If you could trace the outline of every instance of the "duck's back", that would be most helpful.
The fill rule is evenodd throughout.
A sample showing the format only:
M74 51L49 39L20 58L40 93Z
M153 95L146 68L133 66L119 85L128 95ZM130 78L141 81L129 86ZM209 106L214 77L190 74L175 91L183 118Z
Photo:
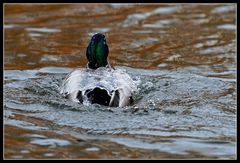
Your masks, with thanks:
M136 91L136 85L129 75L122 70L116 70L109 68L101 67L95 70L82 68L80 68L75 70L68 74L63 83L60 89L60 93L67 97L73 101L82 103L86 100L91 100L90 98L98 97L98 101L100 100L106 105L113 106L123 106L128 105L132 97L133 91ZM105 99L106 102L101 100Z

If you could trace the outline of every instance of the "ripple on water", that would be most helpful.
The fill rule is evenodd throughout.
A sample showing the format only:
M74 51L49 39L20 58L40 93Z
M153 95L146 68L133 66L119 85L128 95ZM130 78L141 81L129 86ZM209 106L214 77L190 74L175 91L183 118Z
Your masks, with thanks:
M195 139L179 138L174 140L162 142L156 143L158 142L153 143L149 143L140 139L136 139L122 138L118 138L114 139L110 139L113 141L120 144L136 148L153 149L159 150L162 151L169 151L170 153L177 154L190 154L191 152L195 152L212 155L215 156L217 155L222 156L231 154L236 152L234 148L232 148L232 144L228 143L225 144L227 148L222 149L218 144L211 143L211 141L207 141ZM221 143L222 142L218 143L221 144Z
M52 157L56 155L53 153L45 153L44 156L48 157Z
M232 30L236 30L237 28L235 24L224 24L222 25L218 25L217 28L219 29Z
M203 120L198 120L201 115L203 119L210 115L216 115L217 107L212 104L217 103L218 98L209 99L206 103L206 96L218 97L225 88L228 89L232 84L228 85L229 81L222 81L215 78L206 77L184 72L174 72L174 71L164 74L164 71L155 71L138 70L127 68L128 73L134 76L141 76L142 83L139 87L139 93L133 98L137 100L132 107L118 108L109 110L107 107L100 108L99 106L84 106L80 104L74 103L64 99L60 100L61 96L54 96L54 94L58 93L57 87L48 87L51 81L52 75L48 74L49 75L40 76L45 80L36 85L35 81L30 78L29 79L32 83L24 86L27 87L32 87L32 94L36 95L39 94L37 90L41 87L42 93L45 95L38 98L30 98L30 104L25 104L17 102L9 101L6 104L7 108L30 113L37 117L40 117L52 121L60 125L67 125L86 129L90 129L98 133L109 131L114 133L120 128L128 128L131 134L131 125L135 128L143 126L150 130L155 126L159 126L159 130L166 122L177 123L174 119L178 119L178 124L188 124L190 123L197 128L199 124L207 126ZM40 70L42 73L49 72L47 73L57 72L53 75L63 79L65 74L60 73L62 68L45 68ZM180 114L189 108L192 108L191 119L187 116L180 116ZM49 88L55 90L48 93L42 90ZM37 99L46 102L42 104L36 103ZM8 121L10 123L25 126L24 124ZM215 120L214 120L211 125L217 124ZM189 133L185 132L185 136L189 136ZM158 135L162 132L154 132ZM150 121L150 119L157 119L158 120ZM125 131L120 129L120 133ZM70 70L62 70L67 72ZM224 111L223 114L218 116L225 115ZM198 117L194 117L194 115L198 115ZM210 117L210 123L212 120ZM209 104L208 102L212 100ZM204 107L208 105L209 107ZM186 121L188 119L191 121Z
M81 157L87 158L89 152L93 156L104 157L102 151L107 150L120 153L124 149L123 157L136 156L138 151L149 152L145 155L141 153L142 157L153 154L166 156L161 152L173 154L167 158L175 158L178 154L183 158L233 158L236 154L236 115L237 111L236 74L236 29L235 4L193 5L183 4L179 5L161 4L102 4L66 5L30 5L7 6L4 22L5 46L4 67L9 70L4 70L4 123L8 129L15 125L18 134L27 130L34 134L22 134L13 136L12 130L6 134L12 136L10 141L6 140L6 153L10 155L8 158L59 157L55 154L60 153L60 157L77 158L80 152ZM136 68L122 67L114 67L118 69L126 69L132 78L139 80L137 92L134 96L134 103L130 106L119 108L112 108L95 105L86 106L64 99L59 93L59 87L67 73L74 69L60 66L77 67L82 67L86 66L85 51L89 37L95 32L109 33L110 62L114 65L130 65ZM89 141L87 145L81 146L82 142L72 143L75 138L79 140ZM44 135L51 130L51 138ZM61 134L61 138L54 137L54 133ZM61 67L43 67L52 64ZM72 145L77 154L70 150ZM100 140L108 141L111 145L104 143ZM34 147L29 150L21 147L29 147ZM40 147L45 153L38 152ZM63 147L68 153L62 152ZM111 156L104 151L105 156ZM119 144L112 147L114 143ZM44 40L48 40L48 45ZM160 155L156 151L161 151Z
M211 12L213 13L217 13L220 14L232 11L236 10L236 5L227 5L223 6L217 7L213 9L212 10Z
M145 20L149 17L157 14L169 14L173 13L177 11L178 7L161 7L156 9L155 9L151 11L142 13L135 13L127 16L127 18L122 24L123 27L126 28L130 26L134 26L138 25L140 20ZM169 23L169 21L167 22L163 20L162 22L158 22L157 26L159 27L160 26L159 23L164 24Z
M14 24L4 24L3 27L5 29L10 29L18 27L18 25Z
M4 73L4 79L7 80L24 80L32 78L36 78L37 76L36 77L37 70L5 70Z
M46 136L38 134L26 134L22 136L29 138L34 138L43 139L48 138Z
M45 126L44 127L40 126L36 126L35 124L21 120L9 119L5 119L4 121L4 125L9 125L16 126L22 128L24 128L32 130L48 130L49 128Z
M46 139L35 139L29 142L32 144L34 144L44 146L49 146L53 147L60 146L66 146L71 144L71 142L68 142L70 141L59 139L50 138Z
M95 152L101 150L99 148L95 147L91 147L89 148L84 149L87 151Z
M37 32L50 33L61 32L61 30L60 29L46 28L26 28L27 31L33 32Z

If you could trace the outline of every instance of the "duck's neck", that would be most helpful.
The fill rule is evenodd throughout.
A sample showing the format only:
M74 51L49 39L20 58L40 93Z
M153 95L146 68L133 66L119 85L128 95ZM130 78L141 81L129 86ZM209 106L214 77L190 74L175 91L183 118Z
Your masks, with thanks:
M90 62L87 64L87 68L94 69L96 69L100 67L105 67L109 68L110 66L108 63L108 62L101 64L96 63L92 62Z

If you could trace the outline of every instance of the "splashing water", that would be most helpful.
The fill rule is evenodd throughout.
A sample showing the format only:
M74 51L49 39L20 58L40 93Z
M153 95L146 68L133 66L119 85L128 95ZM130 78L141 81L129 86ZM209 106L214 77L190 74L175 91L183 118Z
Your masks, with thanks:
M93 90L95 88L100 88L106 90L110 97L111 95L112 97L112 92L113 92L119 89L124 89L128 91L130 91L130 93L136 93L137 91L137 83L141 82L138 80L135 81L131 79L131 77L124 70L120 69L116 69L116 70L103 67L101 67L95 70L94 70L82 68L83 69L77 69L68 74L61 87L60 88L60 93L65 95L69 94L78 93L78 91L82 91L85 96L85 92L89 90ZM89 103L86 96L83 99L83 104L88 105L89 105Z

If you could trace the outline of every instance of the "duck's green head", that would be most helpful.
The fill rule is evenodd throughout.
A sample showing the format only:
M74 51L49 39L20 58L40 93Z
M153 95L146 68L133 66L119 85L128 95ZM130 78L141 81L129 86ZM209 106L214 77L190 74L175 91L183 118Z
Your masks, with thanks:
M108 63L107 59L109 51L107 43L104 35L100 33L96 33L98 34L93 35L89 44L87 48L86 55L89 62L88 65L89 68L93 69L97 69L99 67L105 67L109 64Z

